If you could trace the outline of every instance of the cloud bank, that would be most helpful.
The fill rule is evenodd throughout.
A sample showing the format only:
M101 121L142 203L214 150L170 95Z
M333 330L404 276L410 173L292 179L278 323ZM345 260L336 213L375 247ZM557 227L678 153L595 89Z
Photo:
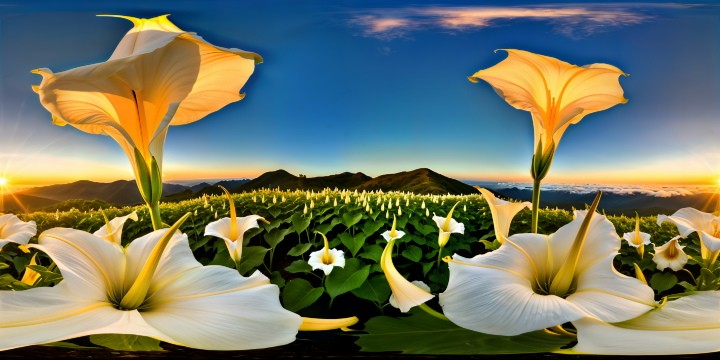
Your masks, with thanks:
M450 6L412 7L381 9L374 9L355 14L351 17L350 24L359 27L363 36L378 38L384 40L407 37L412 31L434 29L449 31L463 31L480 29L512 21L525 20L549 22L556 31L570 37L578 37L614 28L638 24L651 19L652 16L642 12L643 8L653 7L653 4L615 4L611 6L599 4L573 4L571 5L544 5L512 7L484 6L456 7Z

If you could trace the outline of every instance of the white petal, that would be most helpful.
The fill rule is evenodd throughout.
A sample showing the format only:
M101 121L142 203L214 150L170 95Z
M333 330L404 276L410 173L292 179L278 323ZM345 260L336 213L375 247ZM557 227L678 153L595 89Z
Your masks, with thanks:
M30 239L36 234L37 229L35 221L24 222L15 215L13 214L7 214L5 215L0 215L0 249L5 245L10 242L16 243L22 245L26 245Z
M392 250L394 246L394 241L390 241L385 247L381 257L380 264L391 290L392 294L395 298L396 306L403 312L409 311L412 307L420 305L435 297L431 293L411 283L400 274L395 267L392 261Z
M462 327L476 331L490 334L511 336L558 325L587 316L584 312L573 304L559 297L552 295L539 295L532 290L530 281L516 273L496 268L490 268L449 262L450 280L446 291L439 296L443 312L451 321ZM478 258L468 259L455 255L454 260L462 262L479 263Z
M63 228L53 228L42 233L39 237L39 245L32 246L44 252L50 256L59 269L63 277L63 281L69 289L87 299L101 302L107 300L108 295L119 295L119 286L122 282L124 262L124 254L119 245L107 241L95 235L82 231Z
M703 244L708 250L712 252L716 251L720 251L720 239L709 234L704 231L703 230L700 234L701 236L701 240Z
M584 353L597 354L638 355L664 355L700 353L720 351L720 295L720 291L707 291L684 297L667 303L664 307L657 309L637 318L616 324L609 324L590 319L583 319L573 323L578 331L578 343L573 350Z
M144 19L122 16L114 16L126 19L133 22L134 26L120 41L109 60L112 60L151 52L166 45L184 32L178 28L167 19L167 14L150 19Z
M577 290L566 299L592 316L606 322L613 322L624 321L639 316L655 307L654 294L653 290L638 279L626 276L617 272L613 266L614 255L610 255L599 261L579 275L577 279Z
M234 241L238 239L230 239L230 227L231 223L230 218L222 218L218 220L210 223L206 226L204 236L213 236L218 237L225 240ZM239 238L242 238L242 233L238 232L239 234Z
M110 325L118 321L122 315L122 311L117 310L108 303L95 302L77 298L73 296L79 294L68 288L64 281L52 288L36 288L23 291L0 291L0 347L0 351L18 347L53 342L95 333L99 329Z
M122 244L121 243L122 230L125 223L128 219L131 219L138 222L138 217L135 211L125 216L117 217L109 221L110 227L112 231L110 233L107 224L103 226L92 234L112 241L118 244Z
M195 258L189 246L186 233L181 235L176 233L170 240L162 255L152 281L153 284L157 284L162 279L167 279L181 274L189 270L202 266ZM127 261L125 275L125 285L128 290L138 276L153 249L168 229L161 229L134 240L125 251Z
M430 293L430 287L422 281L416 280L412 281L410 283L425 291L429 293ZM388 300L389 304L394 307L399 309L401 305L400 304L396 298L394 294L391 294Z
M438 227L438 228L442 228L444 225L446 219L447 218L434 215L432 218L433 222L434 220L435 222Z
M450 228L450 232L453 233L457 233L464 234L464 232L465 228L463 223L460 223L455 220L456 219L451 219Z
M588 228L586 238L579 257L577 266L576 273L581 273L587 268L611 254L616 255L620 247L620 239L616 232L613 224L603 215L595 213L592 218ZM571 222L563 226L556 232L550 236L550 240L554 269L553 274L556 274L560 267L566 260L566 259L587 212L588 211L574 211L575 219Z
M703 212L693 208L687 208L683 208L677 211L672 216L660 215L659 214L657 223L659 225L666 221L676 224L679 233L684 237L686 237L694 231L704 231L712 233L713 232L712 221L718 218L712 214Z
M335 249L330 249L329 251L331 259L332 259L332 266L344 267L345 263L344 251Z
M155 292L152 296L149 310L141 313L146 322L182 345L200 349L217 350L238 350L262 348L283 345L294 341L301 321L299 316L282 308L279 301L279 289L258 271L248 278L241 277L235 270L218 266L205 266L188 271L180 275L165 287Z

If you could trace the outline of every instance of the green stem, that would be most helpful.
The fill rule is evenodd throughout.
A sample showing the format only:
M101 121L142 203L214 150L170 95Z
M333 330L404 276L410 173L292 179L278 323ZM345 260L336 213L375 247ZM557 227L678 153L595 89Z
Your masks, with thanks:
M153 227L154 230L158 230L163 228L163 224L161 219L159 206L159 202L154 202L156 203L149 203L147 204Z
M420 310L421 309L430 315L436 318L443 320L449 321L449 319L444 315L438 312L431 308L426 304L425 305L424 303L419 305Z
M541 179L534 179L533 182L532 208L532 216L531 229L531 233L537 233L539 213L540 189Z

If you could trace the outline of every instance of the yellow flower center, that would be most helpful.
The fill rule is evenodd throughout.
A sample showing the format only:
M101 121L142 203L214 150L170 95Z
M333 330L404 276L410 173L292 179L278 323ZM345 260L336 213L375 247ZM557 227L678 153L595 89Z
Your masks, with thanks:
M664 257L669 260L673 260L675 259L679 256L679 252L677 246L677 240L671 240L670 243L664 253Z

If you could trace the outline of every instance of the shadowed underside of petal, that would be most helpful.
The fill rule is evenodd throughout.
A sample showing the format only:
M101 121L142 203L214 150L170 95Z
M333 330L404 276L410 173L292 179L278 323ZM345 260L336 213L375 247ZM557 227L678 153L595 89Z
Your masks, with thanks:
M118 321L121 317L121 312L111 307L109 303L90 302L72 297L72 291L61 284L52 288L39 288L16 292L10 291L0 291L0 351L18 347L57 341L95 333L96 330L110 325Z
M631 319L647 312L655 307L654 294L653 290L639 280L619 273L615 270L612 263L615 255L610 255L584 271L577 280L578 287L575 293L569 296L567 300L578 306L591 316L607 322L616 322Z
M564 299L551 295L538 295L532 290L529 280L515 273L504 270L449 262L450 280L447 290L440 295L440 303L443 308L443 313L453 322L461 327L488 334L512 336L553 326L576 320L586 315L583 311ZM455 261L468 261L456 255Z
M35 221L24 222L15 215L13 214L8 214L4 215L0 215L0 249L9 242L13 242L22 245L24 245L36 234L37 228Z
M147 323L174 340L179 344L195 348L218 350L240 350L272 347L287 344L294 340L302 320L299 316L281 307L279 300L279 289L274 285L270 284L267 278L257 271L249 278L240 277L235 270L217 266L206 266L188 271L178 277L170 284L152 295L150 309L141 314Z
M720 291L708 291L695 294L672 301L662 307L637 318L616 324L609 324L591 319L583 319L572 323L578 328L578 344L573 350L583 353L599 354L646 355L664 355L702 353L720 351Z
M122 283L124 262L124 254L119 245L107 241L95 235L82 231L63 228L53 228L42 233L39 238L39 245L34 246L51 257L63 276L62 284L84 298L102 302L107 300L109 294L118 295L120 290L117 286Z

